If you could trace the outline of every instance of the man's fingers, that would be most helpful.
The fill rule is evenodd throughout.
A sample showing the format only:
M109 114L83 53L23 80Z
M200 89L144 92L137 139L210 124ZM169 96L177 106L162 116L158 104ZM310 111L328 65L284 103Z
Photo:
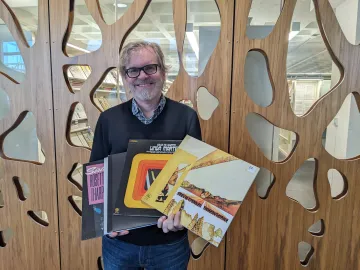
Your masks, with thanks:
M124 230L123 231L117 232L112 232L108 234L109 236L109 237L113 238L119 236L127 235L129 232L130 231Z
M118 236L118 232L111 232L109 235L109 237L113 238L117 236Z
M120 237L121 236L129 234L129 231L125 230L121 231L119 233Z
M167 219L163 222L162 227L162 229L164 233L168 233L169 232L168 225L168 219Z
M177 212L174 218L174 227L177 229L181 229L182 227L181 223L180 225L180 221L181 213L179 212Z
M165 222L166 222L166 226L164 227L167 227L168 231L174 231L174 214L171 214Z
M162 228L163 227L163 223L166 219L166 216L163 216L159 218L157 224L158 228Z

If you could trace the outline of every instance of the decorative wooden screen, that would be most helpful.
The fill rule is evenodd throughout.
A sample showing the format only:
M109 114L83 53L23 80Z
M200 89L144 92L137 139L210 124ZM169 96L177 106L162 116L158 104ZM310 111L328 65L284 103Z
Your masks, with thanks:
M173 0L170 8L174 23L169 29L160 29L169 39L169 31L175 31L174 46L176 71L166 90L166 96L192 106L199 113L204 141L231 153L262 168L262 175L251 188L224 241L218 248L209 246L200 258L191 260L189 269L301 269L304 265L311 269L360 269L358 257L360 239L359 218L360 201L354 192L359 185L356 181L360 172L359 153L350 159L333 157L321 144L324 131L335 117L348 95L353 93L358 106L360 85L360 47L349 43L343 33L333 10L328 0L314 0L318 26L327 50L339 70L340 78L333 88L317 100L303 116L296 115L298 104L292 103L292 88L296 84L287 78L287 61L289 37L296 0L285 0L275 26L265 36L253 38L248 30L250 7L256 0L213 0L212 16L219 17L219 26L207 55L195 70L186 56L191 42L188 34L194 26L189 18L202 11L196 9L196 1ZM127 1L127 10L113 18L108 18L102 0L38 0L38 26L35 37L29 39L25 34L22 23L11 1L1 0L0 5L0 18L4 21L19 49L24 64L19 68L0 66L0 121L0 261L3 269L101 269L101 239L81 241L81 164L88 162L94 128L100 112L125 100L117 69L120 49L131 39L146 38L135 34L141 20L161 20L150 16L158 1L142 0ZM73 43L74 22L87 11L92 18L81 18L98 31L102 40L85 50ZM257 79L251 81L248 68L256 68L257 63L267 71L267 81L259 86L270 91L259 103L252 86L257 84ZM314 171L304 187L294 180L294 175L301 174L302 165ZM337 190L329 187L328 174L342 181ZM272 147L264 146L262 135L269 134ZM110 102L104 98L104 93L116 96ZM86 4L86 9L77 10L80 1ZM27 140L19 138L27 132ZM92 38L84 31L83 38ZM255 121L260 129L253 129ZM36 155L25 156L28 151ZM196 238L191 234L190 243Z

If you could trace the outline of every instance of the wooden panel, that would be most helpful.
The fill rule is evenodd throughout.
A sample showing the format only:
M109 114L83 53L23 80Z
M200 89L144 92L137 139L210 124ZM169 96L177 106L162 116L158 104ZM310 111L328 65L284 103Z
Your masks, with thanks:
M54 139L53 110L52 102L48 12L48 0L39 0L39 24L35 44L30 48L27 44L17 19L9 7L1 0L0 5L0 17L5 22L17 43L26 67L26 76L24 81L18 84L1 75L0 80L0 88L6 92L10 100L10 112L6 117L0 120L0 139L1 145L0 172L0 189L4 199L4 205L0 210L0 231L9 228L13 230L13 235L5 247L0 247L0 255L1 269L43 269L45 265L47 269L60 269L59 250L58 219L56 187ZM28 111L32 113L36 121L36 133L46 156L45 163L37 162L26 162L7 159L2 143L7 133L18 125ZM30 193L24 201L19 199L13 179L15 176L27 183ZM50 225L44 226L38 224L28 216L27 211L46 211Z
M314 0L320 31L334 62L343 68L344 75L338 85L315 104L307 115L301 118L295 116L290 106L286 75L286 65L289 30L296 0L286 0L282 12L272 33L263 40L249 40L246 36L246 27L251 1L245 0L236 0L235 18L232 96L231 106L230 152L260 167L264 167L275 174L275 182L267 199L263 200L257 196L255 186L252 187L228 233L226 248L226 269L302 269L298 255L298 243L302 241L308 242L314 249L314 254L309 263L308 269L360 269L358 256L360 241L359 216L356 212L360 205L360 200L356 193L360 186L358 179L360 171L360 162L359 158L348 161L337 160L328 154L322 146L321 135L339 110L348 93L359 92L360 46L353 46L348 43L341 30L328 0ZM268 160L257 147L249 135L245 125L245 117L251 111L263 116L274 125L298 133L299 141L294 153L284 163L275 163ZM259 49L267 56L274 86L274 101L269 107L263 108L257 105L247 96L244 86L244 65L247 52L252 49ZM293 175L303 162L310 158L315 158L318 162L317 178L315 185L319 207L316 212L309 212L296 202L290 200L285 193L286 187ZM332 200L326 172L331 168L335 168L344 174L348 182L349 190L342 200ZM308 232L308 228L320 219L324 219L325 233L323 237L315 237Z

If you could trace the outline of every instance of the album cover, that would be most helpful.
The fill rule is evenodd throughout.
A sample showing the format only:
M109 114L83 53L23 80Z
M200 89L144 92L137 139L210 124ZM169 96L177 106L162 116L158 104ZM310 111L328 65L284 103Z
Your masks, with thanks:
M143 202L156 209L165 215L174 214L179 211L181 212L181 222L183 226L212 244L217 247L221 241L259 171L259 168L248 163L214 147L192 137L188 135L180 145L159 174L156 180L150 187L142 198Z

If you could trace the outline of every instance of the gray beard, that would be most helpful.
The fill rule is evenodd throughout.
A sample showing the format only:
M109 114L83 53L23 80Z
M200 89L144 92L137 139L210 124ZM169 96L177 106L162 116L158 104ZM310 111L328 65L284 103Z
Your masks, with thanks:
M146 89L139 91L140 90L136 90L135 91L136 87L132 85L129 85L130 90L134 97L144 101L148 101L153 99L158 96L159 92L161 93L165 82L164 81L160 81L156 83L156 89L161 89L159 91L155 90L155 89L150 91Z

